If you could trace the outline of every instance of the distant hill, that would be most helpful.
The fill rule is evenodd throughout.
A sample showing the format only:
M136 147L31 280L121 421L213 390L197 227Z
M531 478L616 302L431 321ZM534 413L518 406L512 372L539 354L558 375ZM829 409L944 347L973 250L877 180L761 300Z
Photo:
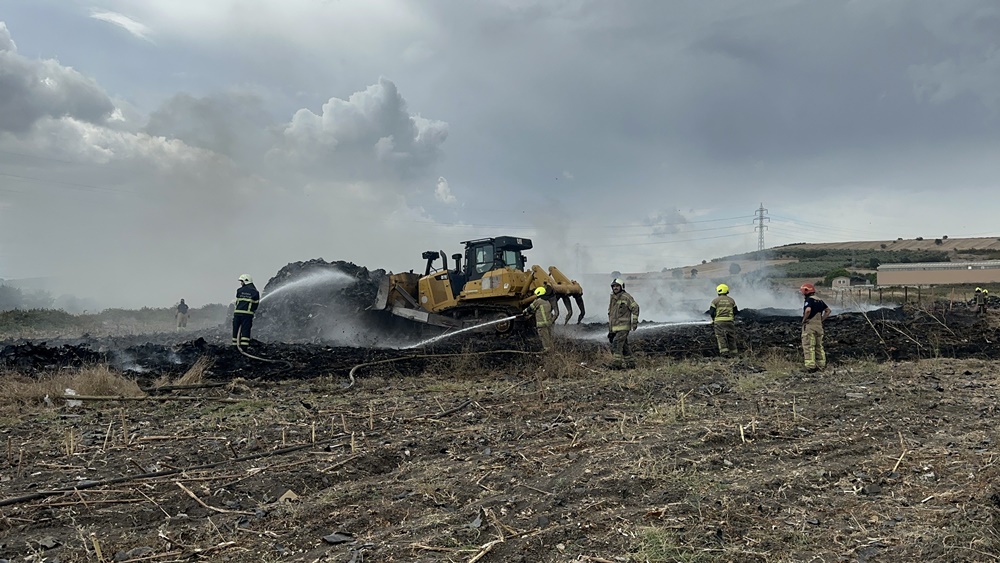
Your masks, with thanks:
M768 278L821 278L833 271L841 268L861 274L873 274L880 264L898 263L1000 260L1000 238L992 237L964 238L950 238L943 236L939 238L906 239L870 241L853 241L822 243L798 243L769 248L761 252L756 251L713 259L702 264L696 264L643 275L679 279L689 279L693 268L699 278L716 278L737 273L746 274L764 269Z
M980 256L994 253L1000 256L1000 238L994 237L962 238L951 238L945 236L938 238L905 239L874 241L857 241L822 243L802 243L785 245L772 248L765 252L779 253L790 252L794 253L799 250L875 250L900 251L942 251L961 255L966 254L974 256Z

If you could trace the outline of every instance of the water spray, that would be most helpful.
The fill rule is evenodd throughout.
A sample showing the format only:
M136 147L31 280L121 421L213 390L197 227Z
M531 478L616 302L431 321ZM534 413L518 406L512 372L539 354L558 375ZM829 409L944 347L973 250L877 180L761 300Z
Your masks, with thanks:
M448 333L440 335L412 345L405 347L401 349L412 349L430 344L476 329L486 327L505 322L512 321L518 318L518 314L504 318L498 319Z
M337 282L345 286L356 281L356 279L342 272L328 269L317 270L294 280L286 283L270 291L261 298L261 303L277 294L287 291L301 289L331 282Z
M683 326L701 325L712 324L712 321L708 320L698 320L694 321L678 321L654 323L644 325L640 325L637 329L637 331Z

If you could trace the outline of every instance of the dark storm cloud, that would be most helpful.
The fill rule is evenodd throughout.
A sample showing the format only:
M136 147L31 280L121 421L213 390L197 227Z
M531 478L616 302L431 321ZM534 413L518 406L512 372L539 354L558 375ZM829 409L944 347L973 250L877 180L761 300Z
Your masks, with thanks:
M686 52L697 68L710 71L690 93L692 103L685 104L686 111L671 115L679 133L696 142L715 158L745 158L786 159L846 150L881 150L890 142L908 145L940 142L947 139L992 136L990 108L975 97L961 104L942 97L937 101L919 92L927 87L915 83L914 77L931 74L920 70L966 55L975 59L989 54L987 43L968 42L960 48L928 27L925 20L942 17L926 4L910 3L888 17L848 3L802 3L733 20L721 20L707 27L705 34L690 44ZM937 73L943 83L955 83L954 78ZM966 68L971 74L988 69ZM930 75L920 81L934 81Z
M115 109L111 100L95 81L53 60L30 59L18 54L6 26L0 22L0 99L0 131L24 133L41 117L62 117L67 116L93 123L103 122Z
M615 181L647 186L665 174L696 172L703 182L733 166L763 161L772 166L841 153L893 154L902 150L958 142L997 141L996 112L1000 98L1000 54L994 44L1000 33L1000 4L991 1L823 2L768 0L751 2L649 1L621 3L593 2L563 3L556 9L468 5L435 14L455 32L454 44L477 44L475 60L446 44L439 50L451 65L462 69L462 87L446 89L453 107L477 108L476 127L492 127L499 153L491 155L493 163L505 159L520 164L512 173L526 183L547 177L544 170L569 168L577 177L576 189ZM599 165L610 160L620 163L626 172ZM457 135L466 120L452 117Z

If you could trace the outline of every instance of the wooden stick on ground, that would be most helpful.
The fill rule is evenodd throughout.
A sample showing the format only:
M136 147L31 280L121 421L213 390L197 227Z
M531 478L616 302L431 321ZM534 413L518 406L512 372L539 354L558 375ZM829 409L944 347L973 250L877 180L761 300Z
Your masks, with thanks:
M431 418L442 418L460 411L470 404L472 403L472 399L468 399L463 402L457 406L453 408L436 414L431 416Z
M469 559L468 563L474 563L478 561L487 555L492 549L496 545L505 541L503 538L491 541L483 545L478 553L470 559Z
M205 503L183 484L175 481L175 484L193 499L200 505L205 508L220 513L230 513L254 516L254 512L227 510L211 506Z
M891 471L891 472L895 473L898 468L905 455L908 451L904 449L897 460Z
M243 400L231 398L203 397L181 396L142 396L138 397L122 396L91 396L76 395L72 396L62 396L61 398L70 400L93 401L211 401L229 403L238 403Z
M455 552L459 550L453 548L449 548L432 546L416 543L410 545L411 549L417 549L429 551L451 553Z

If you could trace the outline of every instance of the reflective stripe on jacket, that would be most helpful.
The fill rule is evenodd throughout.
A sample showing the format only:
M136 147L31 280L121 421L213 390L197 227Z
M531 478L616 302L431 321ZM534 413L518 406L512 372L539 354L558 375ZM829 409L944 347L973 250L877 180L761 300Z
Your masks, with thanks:
M236 295L234 314L244 314L253 315L259 306L260 298L259 292L252 283L243 286L237 290Z
M727 295L720 295L711 302L710 311L712 310L713 322L728 321L733 321L737 310L736 301Z
M535 321L536 327L542 327L549 326L553 324L551 303L547 300L542 298L536 298L525 310L525 312L535 315Z
M608 317L609 315L609 329L613 332L631 330L638 327L639 306L629 293L623 290L616 295L612 292L610 299Z

